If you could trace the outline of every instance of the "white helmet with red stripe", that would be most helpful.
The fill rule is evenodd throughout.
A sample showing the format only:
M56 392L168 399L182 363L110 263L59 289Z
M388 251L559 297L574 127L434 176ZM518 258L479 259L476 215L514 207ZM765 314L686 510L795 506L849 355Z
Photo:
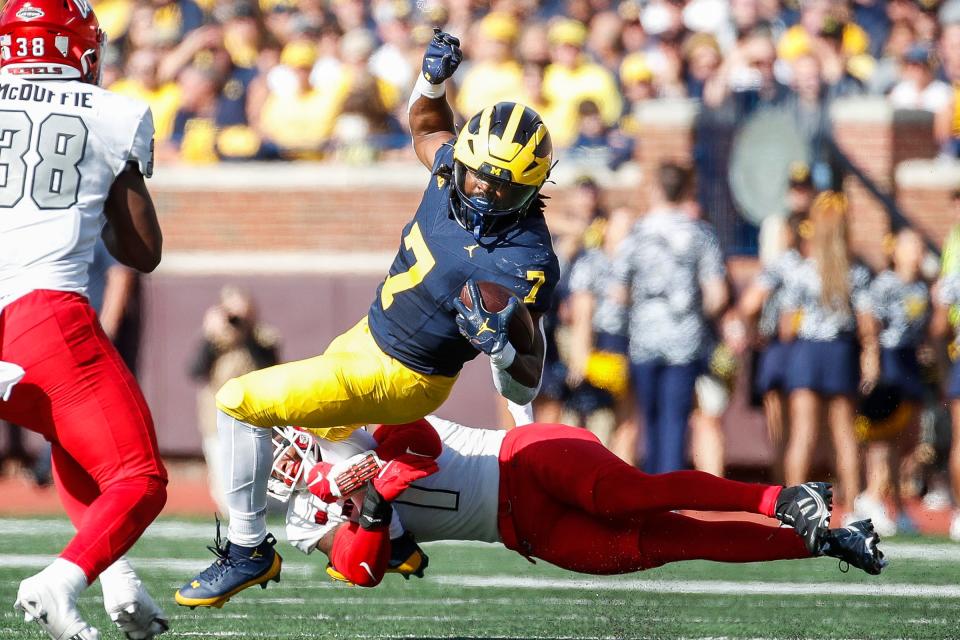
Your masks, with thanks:
M307 471L320 461L320 451L314 435L297 427L274 427L273 432L273 457L270 477L268 481L268 494L285 503L297 488Z
M88 0L9 0L0 13L0 72L26 76L36 79L75 79L92 84L99 84L101 62L107 37L102 30Z

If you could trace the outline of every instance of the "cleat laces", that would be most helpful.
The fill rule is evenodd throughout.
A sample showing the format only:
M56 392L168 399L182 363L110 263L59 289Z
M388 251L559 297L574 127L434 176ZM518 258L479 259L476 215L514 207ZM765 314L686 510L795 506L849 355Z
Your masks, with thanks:
M215 513L216 532L213 546L207 544L207 549L211 551L218 559L206 569L197 576L197 579L203 581L213 581L218 579L227 572L227 570L236 564L229 554L229 541L224 542L221 535L221 521Z

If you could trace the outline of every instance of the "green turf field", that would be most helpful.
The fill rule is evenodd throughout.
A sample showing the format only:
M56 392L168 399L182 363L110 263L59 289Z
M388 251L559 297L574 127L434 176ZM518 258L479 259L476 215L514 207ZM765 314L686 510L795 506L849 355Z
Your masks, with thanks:
M279 546L285 559L283 581L265 590L247 590L220 609L184 609L172 602L174 588L214 558L204 547L212 543L213 523L160 520L129 554L151 591L169 613L173 629L163 638L525 638L959 638L960 630L960 546L941 540L912 538L884 544L892 564L882 577L874 578L853 570L844 575L833 560L787 561L762 565L724 565L702 562L681 564L629 576L596 578L568 573L543 564L533 565L515 554L491 545L425 545L431 563L426 579L406 581L392 574L376 589L366 590L330 583L320 556L307 557L281 542ZM18 621L11 608L19 580L37 571L70 536L66 521L0 519L4 552L0 557L0 638L43 638L38 628ZM95 586L81 598L81 609L106 639L119 637L101 608L99 589Z

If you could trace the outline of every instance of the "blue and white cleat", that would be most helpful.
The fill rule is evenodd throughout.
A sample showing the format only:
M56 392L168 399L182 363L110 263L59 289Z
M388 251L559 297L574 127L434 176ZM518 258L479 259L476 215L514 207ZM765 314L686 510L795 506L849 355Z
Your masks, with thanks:
M841 563L845 562L872 575L879 575L888 563L878 545L881 539L875 532L871 520L862 520L839 529L829 529L824 536L820 554L839 559Z
M276 540L270 533L257 547L244 547L227 542L222 546L218 521L215 545L208 547L218 558L214 563L180 588L175 595L175 599L178 604L192 608L199 607L221 607L233 596L243 590L258 585L265 590L269 581L279 582L282 563L282 559L275 549Z

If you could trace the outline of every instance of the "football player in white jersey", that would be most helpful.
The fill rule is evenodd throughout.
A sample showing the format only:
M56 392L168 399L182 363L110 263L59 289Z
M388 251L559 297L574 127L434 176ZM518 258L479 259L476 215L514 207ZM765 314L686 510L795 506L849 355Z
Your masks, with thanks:
M137 383L104 333L85 296L88 267L99 235L118 261L146 273L155 269L161 257L161 234L154 206L143 180L152 173L153 122L147 104L109 92L98 86L105 37L87 0L9 0L0 13L0 362L0 418L36 431L51 442L56 483L62 501L78 533L49 567L20 583L15 606L28 621L36 621L52 639L93 640L100 634L80 617L75 600L88 585L100 577L107 612L127 638L148 639L168 629L166 616L148 595L123 555L161 511L166 499L167 475L159 455L152 417Z
M313 463L308 449L293 447L278 449L273 474L292 489L288 504L287 533L290 543L308 554L318 548L330 558L329 575L362 586L375 586L383 577L396 531L388 533L392 514L417 541L464 540L499 542L528 558L539 558L566 569L586 574L612 574L638 571L681 560L700 559L728 562L747 562L830 556L877 575L886 564L869 520L841 529L829 529L829 485L810 483L790 488L732 481L694 470L648 475L619 460L586 430L555 424L531 424L507 432L471 428L431 416L424 420L373 432L359 431L335 446L318 439L320 462ZM679 509L710 511L744 511L774 517L793 528L781 528L743 521L703 521L672 512ZM350 500L354 508L342 508Z

